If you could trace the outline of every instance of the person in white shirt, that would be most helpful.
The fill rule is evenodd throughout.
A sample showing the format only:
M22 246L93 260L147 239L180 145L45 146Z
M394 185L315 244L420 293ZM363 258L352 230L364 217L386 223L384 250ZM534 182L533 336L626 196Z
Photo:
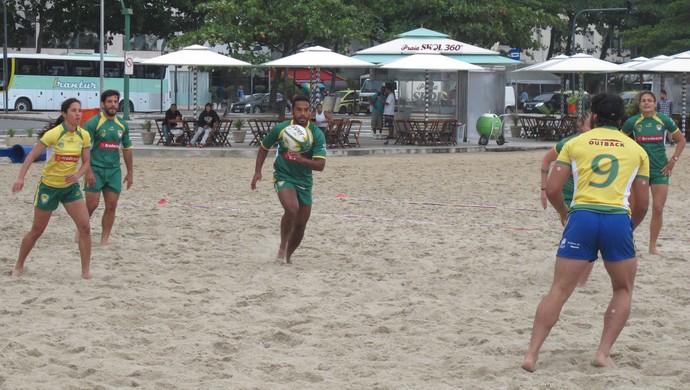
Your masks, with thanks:
M383 117L384 127L388 128L388 135L387 139L393 139L393 122L395 107L395 95L390 86L386 86L386 98L383 110ZM387 140L384 144L388 144Z
M327 128L329 123L331 120L331 114L323 110L323 107L321 103L316 104L316 109L312 116L311 121L315 122L318 127L323 131Z

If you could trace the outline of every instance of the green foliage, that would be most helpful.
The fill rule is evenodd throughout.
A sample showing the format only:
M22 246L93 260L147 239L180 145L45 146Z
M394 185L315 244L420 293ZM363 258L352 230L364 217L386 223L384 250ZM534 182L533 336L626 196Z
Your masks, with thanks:
M149 119L146 119L142 124L142 130L144 130L146 132L151 132L152 130L152 126L153 122Z
M7 130L7 137L14 137L16 135L16 131L13 129L11 128Z
M33 137L34 130L33 128L29 128L27 129L26 130L26 135L29 137Z
M233 126L235 127L237 131L240 131L244 125L245 121L244 120L240 118L241 119L237 119L233 122Z
M650 57L662 54L671 55L686 51L690 48L690 30L681 26L687 26L687 22L690 18L690 7L686 0L648 0L644 1L636 1L631 26L622 32L626 41L626 45L631 48L636 49L633 57L640 56Z

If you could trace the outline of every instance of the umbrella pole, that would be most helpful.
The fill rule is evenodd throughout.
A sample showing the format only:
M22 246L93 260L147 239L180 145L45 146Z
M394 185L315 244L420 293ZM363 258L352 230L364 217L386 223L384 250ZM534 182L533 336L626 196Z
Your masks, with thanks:
M579 73L579 94L577 110L578 120L582 120L584 116L584 80L583 73Z
M198 89L198 67L194 65L194 86L193 84L194 92L194 117L196 118L198 107L198 102L197 104L198 96L197 97Z
M315 105L319 103L321 101L320 90L320 86L321 82L320 77L320 67L316 67L316 77L315 96Z
M314 102L315 98L314 83L314 74L315 70L312 66L312 68L310 68L310 78L309 99L309 109L310 113L314 111L315 110L315 106Z
M681 125L680 124L681 131L683 132L683 136L684 138L687 133L685 131L685 122L687 122L687 119L685 118L686 112L686 107L685 105L687 101L687 95L685 91L685 73L683 73L683 88L681 93L680 94L683 100L683 112L681 115L680 121Z
M428 120L429 100L429 71L425 69L425 104L424 121L427 122Z

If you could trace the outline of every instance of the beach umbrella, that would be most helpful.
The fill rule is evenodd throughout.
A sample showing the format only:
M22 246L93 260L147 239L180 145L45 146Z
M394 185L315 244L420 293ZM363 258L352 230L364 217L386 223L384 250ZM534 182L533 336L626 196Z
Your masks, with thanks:
M683 134L686 134L686 105L687 101L686 90L686 73L690 72L690 54L686 52L681 54L674 58L671 58L649 70L656 72L671 73L682 73L682 90L681 94L682 102L682 120L681 125Z
M428 121L428 112L430 96L429 89L429 71L470 71L485 70L482 67L458 60L447 57L437 52L426 51L414 54L382 64L379 68L387 69L410 70L423 70L425 73L425 113L424 120Z
M212 51L208 48L200 45L191 45L174 52L144 60L140 62L141 64L158 65L192 66L194 71L194 116L196 116L198 105L197 99L198 91L198 66L226 67L249 67L253 66L252 64L223 55Z
M538 71L544 68L555 64L559 62L569 58L567 55L560 54L544 62L525 67L517 70L513 71L513 73L534 71ZM564 75L562 72L559 77L560 81L560 85L562 92L565 88L565 80ZM560 104L562 112L565 112L564 107L564 94L560 94L561 98Z
M298 53L264 63L260 66L268 67L289 68L310 68L310 83L311 87L310 94L310 106L312 110L320 99L320 93L317 85L321 83L320 76L320 68L339 68L343 67L358 68L368 68L373 66L372 63L343 55L326 48L319 46L314 46L303 49Z
M606 61L595 58L590 55L580 53L548 66L538 69L540 71L556 73L575 73L579 74L579 92L580 96L584 96L584 88L583 73L606 73L623 72L628 71L628 68ZM581 118L584 116L584 103L583 99L578 99L578 117Z

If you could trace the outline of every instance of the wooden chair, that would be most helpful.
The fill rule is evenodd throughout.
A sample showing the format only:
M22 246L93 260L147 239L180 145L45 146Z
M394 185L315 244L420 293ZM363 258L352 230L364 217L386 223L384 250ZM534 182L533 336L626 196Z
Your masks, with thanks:
M157 128L158 140L156 144L157 145L161 144L165 144L165 136L163 130L162 125L165 119L163 118L157 118L156 117L155 122Z
M348 125L346 129L346 133L344 135L344 140L347 146L352 147L360 147L360 141L359 141L362 125L362 120L349 120ZM354 125L358 125L357 130L353 132L352 129ZM354 140L354 143L350 139L351 136Z
M326 140L327 147L332 148L343 147L343 142L342 138L344 123L344 119L334 119L329 121L328 125L324 133Z
M250 127L253 138L249 145L254 145L258 146L271 129L278 121L265 120L255 119L251 120L251 119L247 121Z
M221 146L219 147L227 146L231 147L232 146L229 141L228 138L232 122L232 119L223 119L215 124L214 129L209 138L211 141L213 146Z

